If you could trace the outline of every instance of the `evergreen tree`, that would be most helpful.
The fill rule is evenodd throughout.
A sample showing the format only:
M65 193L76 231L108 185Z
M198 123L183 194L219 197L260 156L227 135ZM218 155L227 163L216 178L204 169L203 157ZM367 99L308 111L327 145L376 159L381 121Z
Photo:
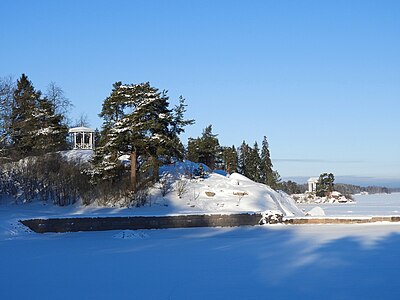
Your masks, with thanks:
M334 185L334 175L331 173L324 173L319 176L319 179L317 183L316 195L321 197L328 196L332 193Z
M277 170L273 170L271 177L269 186L274 189L281 189L281 177Z
M103 120L102 130L100 136L96 149L95 155L93 159L93 165L96 167L92 170L92 174L95 178L103 180L109 180L112 182L118 181L127 173L123 164L122 165L118 159L121 155L131 154L131 150L128 145L129 141L125 141L125 136L128 132L121 132L119 135L116 131L116 126L124 114L124 102L130 95L126 95L122 93L122 82L115 82L113 86L110 96L105 99L102 105L102 110L99 115ZM86 117L82 116L82 120ZM82 124L78 124L77 125L82 126Z
M203 131L202 136L196 139L190 138L188 143L187 158L192 161L196 162L203 163L211 169L215 169L217 163L219 162L221 154L221 148L217 137L218 135L212 133L212 125L208 125Z
M30 155L37 155L53 151L65 149L66 145L66 140L67 130L66 126L62 124L63 116L55 113L54 105L47 99L41 97L40 91L36 91L26 75L22 74L21 78L17 82L17 87L14 92L13 105L11 109L10 132L11 141L15 156L18 158Z
M13 105L11 114L10 131L13 148L17 156L26 156L31 153L34 145L34 140L35 132L37 129L33 115L36 105L40 98L40 92L36 92L25 74L23 74L17 83L17 87L14 93Z
M232 173L237 172L238 164L238 156L237 151L234 145L231 147L223 147L223 151L222 152L223 154L224 170L228 172L227 173L231 174Z
M244 140L238 150L239 155L238 160L238 167L239 173L249 178L251 177L251 168L249 168L249 161L251 154L252 149L251 148Z
M262 182L272 187L276 186L277 182L276 181L276 175L272 169L273 165L270 157L269 144L265 135L262 142L261 155L261 165L260 169L261 175L261 182Z
M148 168L152 175L152 181L157 181L159 166L163 163L167 162L173 157L179 159L183 159L183 147L178 135L184 131L184 126L192 124L194 120L183 120L183 114L185 110L184 98L180 98L180 104L173 109L169 109L167 91L160 92L148 83L124 85L118 81L114 86L110 96L104 101L102 111L99 115L104 118L101 140L94 161L95 168L94 172L104 179L116 179L122 172L123 167L117 159L122 155L130 154L131 160L131 178L132 190L136 190L138 170L143 173Z
M286 181L288 182L282 182L281 185L281 189L285 192L290 195L295 194L299 194L305 192L305 188L290 180Z
M258 144L259 143L255 142L253 148L249 148L246 170L247 175L246 176L252 180L258 182L260 182L261 178L261 159L260 157Z
M67 126L63 123L64 115L56 113L54 104L46 98L39 100L38 104L35 110L35 118L38 125L38 129L36 133L36 142L34 146L34 152L41 154L66 149L67 145L66 139L68 130Z
M200 138L190 138L189 137L188 142L186 157L187 159L193 162L201 162L199 161L200 149Z
M188 120L184 118L184 113L185 115L187 105L185 104L185 100L186 99L181 96L179 98L179 105L176 105L173 110L174 120L172 124L172 134L177 135L179 135L184 132L184 127L190 125L194 124L194 120L192 119L188 119Z

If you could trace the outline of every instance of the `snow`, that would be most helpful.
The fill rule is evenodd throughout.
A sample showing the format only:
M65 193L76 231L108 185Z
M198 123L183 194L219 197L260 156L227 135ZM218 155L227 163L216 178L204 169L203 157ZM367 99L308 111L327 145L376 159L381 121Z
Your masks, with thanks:
M93 232L54 234L36 234L28 231L13 221L20 217L31 215L41 215L60 208L30 205L0 205L0 290L0 298L9 300L18 299L211 299L263 299L267 298L290 299L399 299L398 278L400 274L400 261L397 254L400 249L400 224L336 225L304 225L299 226L281 225L234 228L212 228Z
M322 208L327 216L352 217L361 217L365 216L369 217L374 216L400 216L400 193L394 193L392 194L377 194L357 195L353 195L355 202L348 203L318 204L318 206ZM315 204L296 204L302 209L307 211L315 207Z
M160 196L160 190L154 189L151 192L151 196L154 200L151 208L142 208L138 209L141 213L158 212L158 214L220 214L243 213L261 213L267 211L274 213L282 214L285 216L302 216L305 214L298 209L294 202L288 195L274 191L269 187L263 184L257 183L240 174L236 173L225 176L219 173L209 173L205 178L186 179L179 176L193 174L195 170L199 168L199 164L188 161L184 161L165 166L160 169L160 174L169 174L174 178L175 182L172 186L170 191L164 196ZM178 184L185 185L185 191L182 195L178 195ZM201 165L206 172L211 172L206 165Z
M37 130L35 134L37 135L41 135L56 134L60 132L58 130L54 130L54 127L46 127L48 128L44 128Z
M58 211L54 215L58 217L68 217L76 215L85 216L154 216L195 214L199 215L208 214L268 213L289 217L304 216L303 212L299 210L290 197L282 192L277 192L263 184L257 183L242 175L236 173L225 176L218 173L213 173L207 166L187 161L165 165L160 168L161 181L150 189L147 205L140 207L118 207L127 204L123 198L120 203L109 203L110 207L99 206L95 200L90 206L76 206L63 209L61 216ZM60 152L63 157L71 161L88 162L94 153L90 150L72 150ZM204 178L194 176L202 168L206 173ZM120 161L126 164L129 160L129 156L120 156ZM51 211L47 211L47 217L52 217ZM105 167L105 169L114 167L110 165Z
M344 225L274 225L233 228L199 228L156 230L121 230L101 232L54 233L38 234L32 232L17 221L21 219L75 216L169 215L193 213L200 214L276 211L290 217L303 215L292 199L282 192L277 192L262 184L256 183L239 174L227 176L211 172L207 178L182 179L181 175L190 173L197 168L197 164L186 161L162 167L160 171L170 173L164 178L173 180L167 194L162 198L159 185L151 190L151 205L139 208L117 208L92 206L84 207L77 205L61 207L38 201L27 204L16 204L10 199L0 199L0 299L224 299L399 299L398 279L400 275L400 223L384 223ZM355 216L400 215L400 194L356 195L356 203L338 204L321 204L319 209L312 205L298 205L303 209L330 216ZM90 157L88 150L61 153L69 159L82 159ZM186 181L186 192L179 197L173 187Z
M345 225L276 225L234 228L204 228L153 230L63 233L35 234L17 222L21 218L75 215L121 214L121 209L82 207L77 206L57 207L42 202L20 205L16 205L3 200L0 204L0 299L241 299L263 299L267 298L290 299L399 299L398 279L400 275L400 262L398 255L400 248L400 223L384 223ZM386 209L400 209L399 194L383 195L357 196L355 205L360 204L360 212L371 214L374 207L380 207L379 215ZM210 178L215 189L218 183L228 187L231 182L236 189L237 181L241 191L255 184L240 176L235 175L225 179L213 174ZM258 192L264 195L268 194L265 187L260 186ZM330 206L349 206L334 204Z
M60 151L61 156L68 160L68 161L72 161L82 163L88 162L93 157L94 151L92 150L68 150L66 151Z
M340 192L334 191L328 196L320 197L312 193L307 192L303 194L295 194L291 195L292 198L296 200L297 203L306 204L332 203L346 203L353 202L353 200L345 197Z
M319 178L317 177L310 177L307 181L307 182L314 183L318 182L319 180Z
M88 127L84 127L83 126L79 127L74 127L69 129L69 133L79 133L83 132L88 133L93 133L96 131L93 129Z
M160 190L154 189L151 192L151 196L154 200L151 207L138 208L138 213L142 212L146 213L158 211L158 214L220 214L243 213L251 213L268 211L289 216L300 216L304 215L298 208L294 209L291 205L291 199L280 194L263 184L256 183L245 177L235 173L229 176L225 176L215 173L210 173L206 179L199 178L190 180L184 178L176 180L171 191L162 198ZM177 184L185 184L185 192L179 197Z
M319 208L318 206L313 208L309 211L308 211L306 215L308 216L317 217L325 216L325 214L324 210L320 207Z

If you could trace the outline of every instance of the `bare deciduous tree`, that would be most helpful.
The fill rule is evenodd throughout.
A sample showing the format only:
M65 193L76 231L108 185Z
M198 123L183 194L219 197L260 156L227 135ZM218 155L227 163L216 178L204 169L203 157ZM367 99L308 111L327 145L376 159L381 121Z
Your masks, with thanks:
M70 110L73 106L69 99L65 96L63 89L54 82L50 82L48 86L47 87L45 95L47 99L51 101L54 105L56 113L65 116L69 113Z
M9 136L10 121L10 117L13 105L13 94L15 90L15 82L11 76L0 78L0 152L7 145Z
M90 127L90 123L87 114L82 113L75 121L73 125L73 127Z

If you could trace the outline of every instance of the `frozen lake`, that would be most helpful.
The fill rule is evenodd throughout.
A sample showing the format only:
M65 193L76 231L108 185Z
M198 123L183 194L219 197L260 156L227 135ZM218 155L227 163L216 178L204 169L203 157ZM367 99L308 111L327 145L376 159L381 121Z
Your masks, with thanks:
M400 216L400 193L394 193L392 194L382 194L360 195L355 195L354 198L356 202L355 203L335 204L299 204L298 206L306 211L310 211L313 207L318 206L322 208L327 216L352 216L356 217L363 216Z
M0 206L0 299L183 299L309 299L400 299L398 280L400 276L400 223L388 223L332 225L278 225L232 228L207 228L90 232L37 234L26 230L17 220L22 217L31 217L57 213L63 214L66 208L52 207L39 209L39 205L15 206ZM399 209L399 194L358 196L356 204L323 206L328 213L350 215L349 211L362 215L373 213L380 214L390 214Z
M210 228L96 232L53 234L40 234L28 233L16 228L9 237L0 241L0 299L183 299L295 299L400 299L398 280L400 273L400 226L396 224L364 224L360 225L284 225L232 228Z

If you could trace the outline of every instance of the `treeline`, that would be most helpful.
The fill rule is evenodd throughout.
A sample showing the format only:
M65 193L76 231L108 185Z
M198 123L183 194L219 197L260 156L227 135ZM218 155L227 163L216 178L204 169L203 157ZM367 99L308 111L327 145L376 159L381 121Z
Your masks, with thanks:
M280 178L279 173L273 169L273 165L271 160L268 141L265 135L262 141L261 150L256 141L251 148L245 141L237 148L233 145L230 147L219 145L218 135L212 133L212 125L208 125L203 131L202 135L197 138L190 138L188 142L187 153L187 159L196 162L201 162L213 169L223 170L229 173L237 172L256 182L267 184L273 188L279 188Z
M70 148L67 142L68 126L67 112L70 105L61 88L52 83L44 94L35 88L26 75L22 74L16 83L9 79L0 79L0 195L10 196L23 201L31 201L35 199L50 200L59 205L66 205L80 201L87 204L96 199L99 203L107 205L123 202L124 205L143 205L148 199L147 189L159 181L159 169L162 165L185 159L205 164L211 168L224 170L228 173L238 172L256 181L278 188L280 179L278 173L272 169L268 142L265 136L260 149L256 141L251 147L245 141L238 147L220 146L217 135L212 132L212 125L206 127L200 137L190 138L186 148L178 137L184 132L186 126L193 124L194 120L185 119L186 106L184 97L179 98L178 105L170 107L168 92L159 90L148 83L132 84L115 83L109 96L103 101L102 110L99 115L103 120L94 157L88 165L64 160L58 152Z
M385 193L389 193L396 192L400 191L400 189L396 189L379 186L370 186L364 187L356 185L347 184L343 184L337 183L339 184L335 184L335 190L336 190L343 194L356 194L364 192L366 192L370 194Z
M335 183L333 189L339 192L343 195L351 195L358 194L363 192L367 192L369 194L385 193L389 193L400 192L400 188L390 188L379 186L369 186L365 187L356 185L349 184ZM300 194L305 193L308 189L308 184L299 184L295 182L288 180L290 181L282 181L279 186L280 190L281 189L290 195L293 194Z

